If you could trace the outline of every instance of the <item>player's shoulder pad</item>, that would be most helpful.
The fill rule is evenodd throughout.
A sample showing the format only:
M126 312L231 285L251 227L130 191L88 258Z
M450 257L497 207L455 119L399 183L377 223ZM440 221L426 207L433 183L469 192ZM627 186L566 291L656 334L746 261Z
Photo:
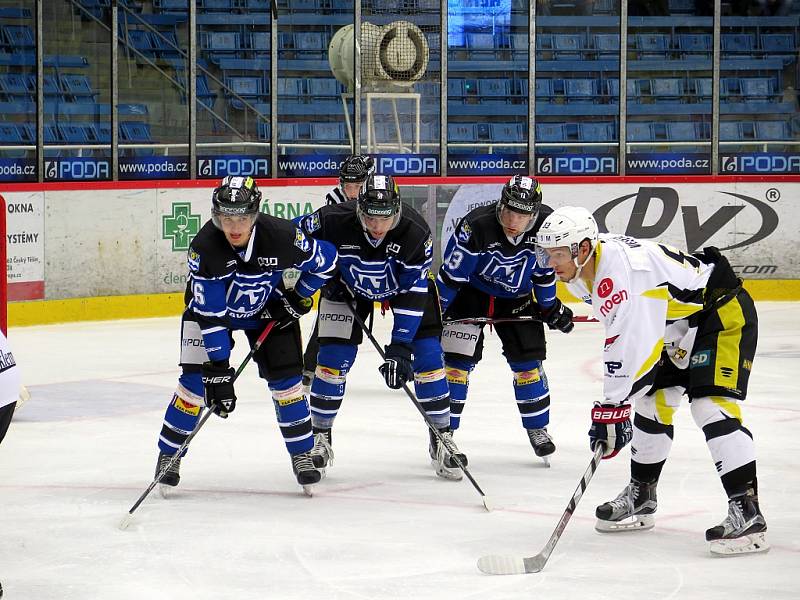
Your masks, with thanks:
M226 239L223 232L219 229L209 219L195 236L190 244L187 257L189 269L193 273L202 274L206 276L222 276L232 271L232 264L235 265L235 254Z
M292 249L299 250L304 253L310 252L313 246L313 242L293 221L265 214L259 213L256 224L258 233L257 240L259 254L266 253L281 256L289 256L293 254Z

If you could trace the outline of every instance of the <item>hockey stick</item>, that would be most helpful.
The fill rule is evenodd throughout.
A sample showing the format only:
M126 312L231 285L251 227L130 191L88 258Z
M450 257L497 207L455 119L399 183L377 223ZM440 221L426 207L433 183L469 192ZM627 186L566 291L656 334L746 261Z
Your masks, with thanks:
M470 317L455 319L448 319L443 322L445 324L490 324L503 323L526 322L532 321L537 322L544 322L540 317L524 315L516 317L501 317L497 318L489 317ZM575 322L599 322L595 318L583 315L574 315L572 321Z
M537 573L542 571L557 543L564 531L582 496L593 476L603 455L604 445L598 445L589 466L585 472L568 505L546 545L540 553L531 557L519 557L504 555L489 555L481 557L477 563L479 570L486 574L497 575Z
M430 429L441 444L445 444L444 438L423 408L413 392L409 389L408 384L404 383L402 388L420 413L429 429ZM486 495L465 466L456 454L452 454L451 457L481 496L484 507L487 511L493 510ZM346 302L357 322L378 352L381 358L385 360L385 353L373 335L350 302Z
M208 410L169 461L159 472L151 483L129 510L120 522L119 527L122 530L126 530L133 518L133 514L169 470L180 455L181 456L192 440L213 413L211 410ZM269 321L253 346L241 363L234 375L232 382L235 382L256 351L260 348L267 336L276 324L276 321Z

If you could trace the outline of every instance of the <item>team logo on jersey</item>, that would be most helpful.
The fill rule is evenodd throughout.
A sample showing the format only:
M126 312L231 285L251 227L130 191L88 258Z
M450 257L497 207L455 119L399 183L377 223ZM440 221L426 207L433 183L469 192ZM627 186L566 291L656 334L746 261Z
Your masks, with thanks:
M623 365L623 363L619 361L605 361L606 370L610 375L614 375L617 371L621 369Z
M479 274L483 279L508 291L515 291L520 288L523 276L526 271L525 267L527 260L525 256L506 257L498 253L492 253L488 262Z
M391 254L397 255L399 254L401 249L401 245L395 242L387 244L386 250L386 254L389 255L393 255Z
M228 310L230 315L235 318L249 318L254 316L262 310L271 291L272 287L271 283L267 280L262 282L262 285L256 286L249 284L244 284L235 279L228 292Z
M306 232L310 234L320 229L321 225L320 219L318 213L314 213L303 220L303 227Z
M393 294L396 290L398 285L394 275L389 265L384 263L369 270L365 265L357 266L352 264L349 268L349 273L353 281L353 289L370 299L378 299L386 297Z
M467 222L463 222L456 233L457 239L463 243L467 243L471 237L472 233L472 230L470 226Z
M600 312L603 317L607 316L615 306L620 304L623 302L628 300L628 294L627 290L623 290L614 293L606 299L600 307Z
M187 259L188 267L191 272L197 272L199 269L200 260L200 256L194 249L190 249L188 253Z
M613 290L614 286L612 279L608 278L604 278L598 283L597 288L597 293L600 298L605 298L609 296Z
M427 258L432 256L432 247L433 241L431 236L429 235L425 242L423 247L425 256Z
M294 245L304 252L308 252L311 248L311 244L307 237L297 228L295 238Z

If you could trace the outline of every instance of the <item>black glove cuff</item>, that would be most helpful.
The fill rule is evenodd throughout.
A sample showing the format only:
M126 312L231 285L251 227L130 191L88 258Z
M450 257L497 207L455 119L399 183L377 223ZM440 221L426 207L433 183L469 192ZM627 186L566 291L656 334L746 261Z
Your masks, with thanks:
M411 345L403 342L393 342L385 347L385 354L387 358L392 357L397 357L407 359L405 360L411 361L412 353L412 349Z
M226 370L230 368L229 359L224 359L222 360L208 361L202 365L205 367L211 367L217 369L224 369Z

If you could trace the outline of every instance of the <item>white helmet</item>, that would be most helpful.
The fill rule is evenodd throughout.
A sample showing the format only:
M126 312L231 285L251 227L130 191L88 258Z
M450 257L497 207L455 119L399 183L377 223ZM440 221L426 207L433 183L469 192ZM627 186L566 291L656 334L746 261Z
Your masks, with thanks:
M568 206L557 209L546 218L537 233L537 258L540 265L546 267L548 263L548 254L542 250L548 248L568 247L577 270L570 283L577 280L582 269L594 253L598 239L598 226L592 215L587 209L581 207ZM593 249L582 263L577 262L580 243L587 238Z

